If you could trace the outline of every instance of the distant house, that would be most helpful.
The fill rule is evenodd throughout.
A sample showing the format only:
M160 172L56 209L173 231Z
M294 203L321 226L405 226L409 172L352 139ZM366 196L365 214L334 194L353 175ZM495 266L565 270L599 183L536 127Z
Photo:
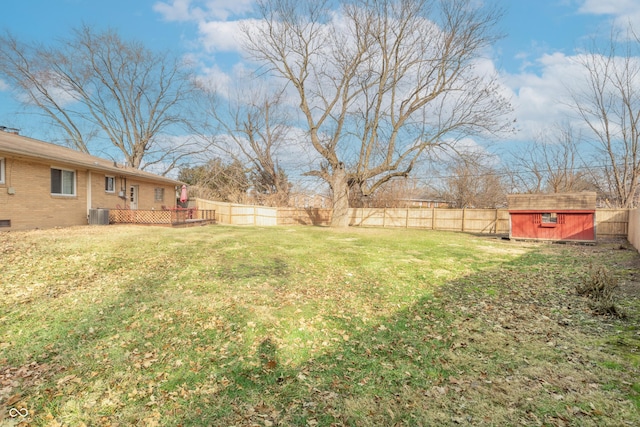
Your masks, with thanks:
M90 211L96 209L134 209L156 210L175 206L177 190L182 186L182 182L133 168L116 165L113 161L85 154L75 150L21 136L0 128L0 231L73 226L87 224Z
M315 193L291 192L289 198L289 207L305 208L324 209L328 209L332 204L330 197L323 195Z
M397 201L398 207L404 207L435 208L446 208L450 207L450 202L441 199L425 198L411 198L409 199L400 199Z
M507 196L510 219L510 238L555 241L569 241L596 242L596 192L582 192L580 193L537 194L520 194Z

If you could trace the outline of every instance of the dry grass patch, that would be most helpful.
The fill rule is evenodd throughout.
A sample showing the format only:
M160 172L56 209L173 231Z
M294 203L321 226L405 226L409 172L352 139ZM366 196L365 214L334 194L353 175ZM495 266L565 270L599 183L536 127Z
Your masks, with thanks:
M639 363L638 296L633 290L640 258L636 252L609 245L589 247L520 243L453 233L407 230L217 227L178 230L141 227L91 227L2 234L0 254L0 424L15 425L21 421L39 426L220 425L254 426L493 425L618 426L640 424L638 370ZM629 314L627 319L595 315L588 299L574 291L590 264L603 262L619 282L620 307Z

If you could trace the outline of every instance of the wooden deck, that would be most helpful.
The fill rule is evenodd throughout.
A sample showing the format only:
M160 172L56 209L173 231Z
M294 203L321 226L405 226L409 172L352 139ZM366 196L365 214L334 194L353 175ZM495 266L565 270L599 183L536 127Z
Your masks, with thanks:
M158 210L142 210L114 209L109 211L109 224L129 224L152 225L179 227L186 227L212 224L216 224L215 214L215 210L204 210L193 208L174 208L176 209Z

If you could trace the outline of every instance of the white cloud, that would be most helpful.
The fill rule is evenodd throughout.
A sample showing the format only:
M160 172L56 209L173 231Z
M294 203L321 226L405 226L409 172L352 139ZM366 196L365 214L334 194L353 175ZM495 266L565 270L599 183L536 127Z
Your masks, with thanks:
M165 0L156 2L153 6L154 11L158 13L167 21L187 22L197 24L199 45L207 52L237 52L241 51L240 34L240 28L243 23L248 22L243 16L252 11L254 0Z
M541 69L540 74L527 73L515 74L506 76L505 81L514 93L513 102L517 119L517 126L519 131L515 139L522 140L533 140L541 130L550 126L557 122L565 120L572 116L572 109L567 105L568 99L567 84L571 82L581 82L584 78L584 72L581 66L577 65L573 57L567 56L561 53L542 55L536 62Z
M458 140L454 140L448 141L452 148L458 153L464 153L468 155L474 155L478 157L486 156L488 154L485 148L481 145L474 139L469 137L465 137ZM453 156L456 157L455 153ZM453 154L452 152L449 153Z
M0 79L0 91L5 91L9 90L9 86L4 80Z
M182 22L191 21L202 23L211 20L216 20L225 21L234 16L241 16L251 12L255 0L169 0L167 1L158 1L153 6L154 11L160 13L165 20Z
M198 26L202 45L208 52L223 51L229 51L236 52L241 50L240 31L240 21L231 21L227 22L219 21L211 21L207 22L201 22Z
M232 82L231 76L220 69L218 66L215 65L201 70L201 74L198 78L200 83L205 87L225 97L229 97L229 89Z
M579 53L569 54L556 52L542 54L522 56L523 66L520 72L503 76L505 83L513 92L513 101L519 131L515 139L523 141L532 141L541 131L561 122L569 122L578 129L585 128L585 123L576 117L576 113L570 106L569 87L578 92L588 89L586 72L583 66L579 65ZM607 29L611 25L622 31L622 37L629 24L640 23L640 0L580 0L578 13L600 17L603 30L600 35L607 39L610 35ZM640 30L637 26L636 31Z
M78 105L78 102L84 98L74 89L69 90L63 87L59 84L52 83L48 84L43 79L42 84L46 90L47 96L42 95L41 92L34 89L30 89L34 97L40 102L51 105L51 99L59 107L65 108L71 105ZM35 105L35 103L28 92L19 92L17 96L19 101L28 105ZM52 82L54 81L53 76L52 77Z
M621 16L640 11L640 3L636 0L584 0L578 10L580 13L600 15L606 14L608 15Z
M620 30L626 30L630 23L637 25L640 20L640 1L636 0L583 0L583 1L577 12L584 14L599 15L609 15L613 21L614 27Z
M198 15L197 11L191 8L191 0L173 0L169 3L160 1L153 5L153 10L161 14L165 20L172 22L173 21L183 22L197 20L196 15Z
M215 19L227 20L231 16L239 16L251 12L255 1L253 0L210 0L206 2L207 4L207 9L209 16Z

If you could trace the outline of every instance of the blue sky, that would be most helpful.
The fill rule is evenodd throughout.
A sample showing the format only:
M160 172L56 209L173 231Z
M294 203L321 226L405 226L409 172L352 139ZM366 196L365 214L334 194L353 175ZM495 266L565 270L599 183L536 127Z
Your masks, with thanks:
M20 38L44 42L68 35L70 28L85 24L103 29L109 27L117 30L126 38L136 38L155 50L166 48L182 53L194 54L206 59L206 67L202 71L221 81L232 80L232 70L238 59L236 37L238 20L247 17L254 0L8 0L3 3L0 18L0 30L9 31ZM568 59L594 35L608 35L612 25L621 25L628 21L640 23L640 0L498 0L506 9L506 15L500 27L507 36L496 47L490 59L502 75L505 86L512 94L521 131L514 139L524 141L533 139L537 128L549 123L559 116L557 95L559 79L571 79L571 68L567 64ZM5 82L0 81L0 125L21 128L24 135L42 139L36 116L15 115L16 107Z

